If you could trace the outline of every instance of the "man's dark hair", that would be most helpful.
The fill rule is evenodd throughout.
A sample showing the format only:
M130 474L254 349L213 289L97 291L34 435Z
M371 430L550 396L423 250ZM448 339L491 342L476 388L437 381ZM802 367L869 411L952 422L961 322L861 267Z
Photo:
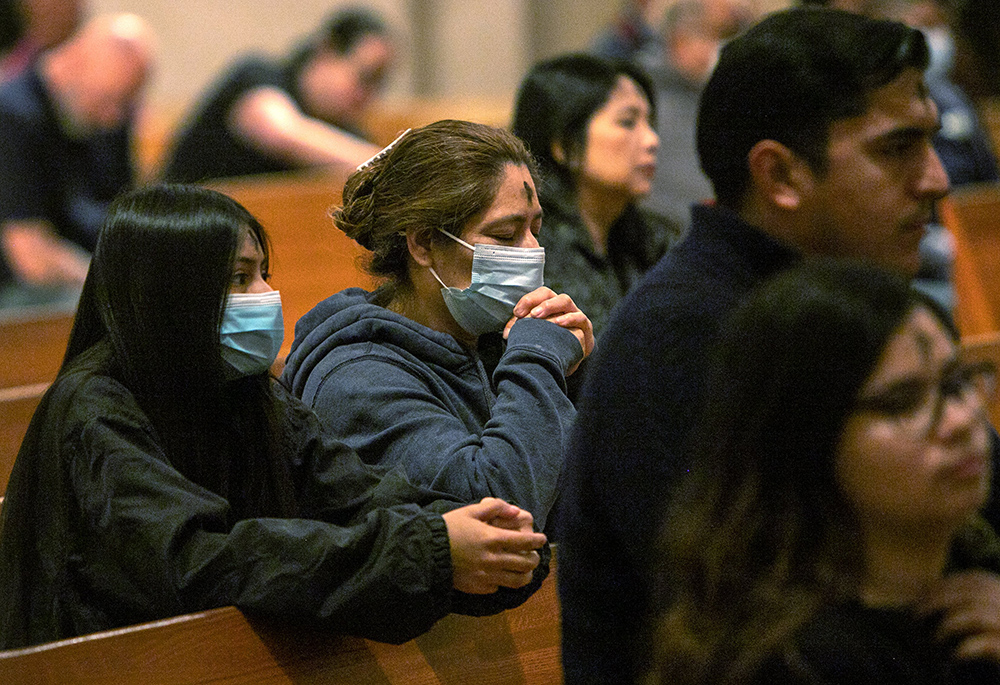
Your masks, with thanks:
M360 7L350 7L338 10L328 16L318 31L299 44L293 49L289 58L289 70L291 74L298 75L308 62L320 51L331 51L339 55L346 55L352 51L360 41L369 36L389 38L391 33L388 25L381 16L368 9Z
M25 28L24 17L18 0L0 0L0 56L11 49L23 35Z
M368 9L357 7L353 7L337 11L327 19L320 33L321 39L321 47L331 50L342 55L351 51L360 40L367 36L372 35L381 37L389 35L389 27L379 15Z
M897 22L870 19L843 11L818 8L795 8L772 14L722 48L719 62L702 94L697 127L697 146L702 168L712 182L718 203L738 209L749 186L748 154L757 141L769 139L779 142L804 159L814 171L821 173L826 169L829 128L833 122L865 114L872 92L893 82L906 68L926 69L929 57L922 33Z

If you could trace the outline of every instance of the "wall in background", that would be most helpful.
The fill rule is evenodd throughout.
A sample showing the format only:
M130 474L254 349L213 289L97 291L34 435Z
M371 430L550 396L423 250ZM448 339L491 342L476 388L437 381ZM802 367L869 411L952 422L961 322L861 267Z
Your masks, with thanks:
M364 3L380 11L398 32L403 50L402 59L389 87L388 97L428 96L510 99L522 75L534 60L564 51L584 48L596 32L614 18L621 3L608 0L368 0ZM155 108L169 112L184 112L235 55L254 50L277 55L285 54L297 41L314 30L334 8L356 3L340 0L89 0L91 12L130 11L145 16L161 38L159 66L148 95ZM753 0L763 11L785 6L788 0Z

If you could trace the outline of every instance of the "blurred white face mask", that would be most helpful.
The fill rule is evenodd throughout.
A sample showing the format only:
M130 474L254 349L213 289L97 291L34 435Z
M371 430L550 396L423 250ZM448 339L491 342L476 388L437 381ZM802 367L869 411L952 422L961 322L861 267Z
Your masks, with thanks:
M475 336L501 330L513 315L513 308L522 297L543 285L545 256L543 248L524 248L478 243L474 246L442 229L438 230L473 252L472 279L470 286L464 289L450 287L445 284L431 266L430 271L442 286L442 296L450 313L461 328Z
M222 358L242 376L253 375L267 372L276 359L284 338L284 329L280 294L277 290L264 293L233 293L228 296L220 331Z
M954 63L955 49L954 39L949 29L943 26L920 29L925 38L930 55L929 65L925 73L928 78L948 78Z

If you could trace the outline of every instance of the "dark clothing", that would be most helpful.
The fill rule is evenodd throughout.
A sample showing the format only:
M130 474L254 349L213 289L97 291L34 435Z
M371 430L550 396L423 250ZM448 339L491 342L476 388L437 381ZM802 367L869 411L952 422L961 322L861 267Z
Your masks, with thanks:
M664 257L622 302L603 334L585 383L567 457L558 525L564 673L567 683L629 683L643 671L647 657L643 632L655 579L651 564L666 500L688 467L685 460L690 432L703 405L703 384L720 326L750 290L799 259L798 253L751 226L725 207L695 206L689 234ZM990 524L997 525L996 504L986 512Z
M882 685L994 685L1000 681L1000 665L986 661L962 662L950 657L955 646L935 641L936 619L918 619L909 610L866 607L858 603L850 603L824 609L797 634L794 650L765 664L755 681L760 685L788 684L809 685L854 685L862 683L875 683Z
M927 78L927 84L930 95L937 106L941 128L934 137L933 145L947 173L952 187L1000 180L1000 175L989 135L981 123L973 105L959 88L946 79L938 78Z
M689 222L691 205L709 201L713 196L712 185L701 169L695 142L696 124L702 86L686 79L672 68L663 64L649 69L649 75L655 89L657 119L656 130L659 137L659 146L657 150L657 167L650 192L642 201L643 206L683 226Z
M131 120L115 130L91 134L83 138L70 137L60 125L54 104L46 90L36 66L0 86L0 223L21 220L43 220L51 224L58 235L92 252L108 206L115 196L131 186L134 179L131 152ZM6 262L0 258L0 286L13 278Z
M547 321L524 319L514 324L497 363L485 363L479 354L460 345L452 336L426 327L375 303L380 295L352 287L323 301L297 322L295 339L281 381L317 413L327 434L347 442L365 462L403 466L412 481L471 501L493 495L530 511L541 529L554 501L564 453L575 411L565 393L564 371L582 356L581 346L573 333Z
M568 294L581 311L588 316L593 325L595 337L600 337L614 308L621 299L679 238L681 232L678 225L652 213L630 206L610 228L606 255L597 255L590 235L578 214L565 203L543 202L545 217L544 226L538 237L539 243L546 249L545 284L556 292Z
M171 153L164 172L165 179L172 182L195 183L210 179L294 170L296 165L265 153L255 146L242 140L233 133L228 122L232 107L243 95L260 88L276 88L288 94L301 109L302 105L296 82L296 75L289 66L263 57L251 56L242 59L230 68L212 87L200 106L184 125Z
M322 438L315 416L275 384L281 408L279 441L292 473L299 518L251 518L232 522L230 502L184 477L168 460L157 432L129 389L100 370L104 366L74 362L74 370L62 373L40 403L15 464L4 505L0 550L0 649L29 645L230 604L248 611L319 623L334 630L381 641L402 642L424 632L451 610L475 614L491 613L522 603L547 574L544 562L528 587L478 597L453 591L449 538L441 514L460 505L437 493L410 485L398 470L383 474L364 466L348 446Z
M682 459L688 433L696 417L709 352L721 322L751 288L797 259L796 253L742 221L730 210L699 205L693 209L691 229L621 302L597 348L578 406L580 413L571 436L557 529L560 548L560 594L563 619L563 660L566 683L628 683L637 677L641 639L653 580L646 566L653 550L663 502L685 467Z
M877 683L881 685L986 685L1000 682L1000 664L987 660L961 661L952 656L957 643L939 641L934 637L940 622L940 615L921 617L908 608L872 608L855 601L825 607L796 632L792 640L792 647L766 661L754 681L760 685L779 683L802 685L854 685L860 683ZM1000 570L1000 543L992 529L983 520L961 532L954 544L950 571L978 569L996 573Z

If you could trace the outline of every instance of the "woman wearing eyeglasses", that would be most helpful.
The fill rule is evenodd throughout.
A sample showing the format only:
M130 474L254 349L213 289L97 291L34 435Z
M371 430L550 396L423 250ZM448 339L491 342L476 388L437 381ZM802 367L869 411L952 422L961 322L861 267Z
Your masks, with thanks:
M750 297L729 322L715 357L703 418L693 443L694 469L671 505L665 525L661 569L663 609L654 625L652 683L1000 683L1000 551L995 534L976 514L990 493L991 463L984 399L991 386L992 370L963 362L955 337L933 306L914 296L905 282L894 275L849 263L814 262L785 273Z

